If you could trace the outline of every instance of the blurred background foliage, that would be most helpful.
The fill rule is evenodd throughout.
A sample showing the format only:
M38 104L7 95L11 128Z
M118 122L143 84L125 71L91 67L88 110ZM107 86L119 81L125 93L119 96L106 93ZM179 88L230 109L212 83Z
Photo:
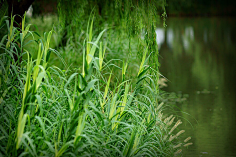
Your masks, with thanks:
M166 8L168 16L176 15L181 16L215 16L213 15L222 16L231 16L236 15L236 2L231 0L200 0L196 1L192 0L168 0L167 2L167 6Z

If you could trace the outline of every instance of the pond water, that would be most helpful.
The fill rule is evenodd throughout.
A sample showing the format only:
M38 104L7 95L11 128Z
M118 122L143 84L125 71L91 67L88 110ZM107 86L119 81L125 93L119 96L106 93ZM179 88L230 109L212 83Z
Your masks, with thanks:
M159 46L160 57L159 58L161 64L160 71L168 80L168 87L164 87L163 90L169 92L174 92L178 94L188 94L187 100L182 103L176 103L179 110L178 115L184 119L180 127L186 131L184 137L191 136L193 144L183 151L183 156L236 156L236 45L236 20L233 18L169 18L167 21L167 29L158 28L156 31L157 35L157 42Z

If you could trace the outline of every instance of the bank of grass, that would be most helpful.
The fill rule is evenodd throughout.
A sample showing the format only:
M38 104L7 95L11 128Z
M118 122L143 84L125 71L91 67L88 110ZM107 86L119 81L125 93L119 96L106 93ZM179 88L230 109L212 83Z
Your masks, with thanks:
M154 79L152 68L149 63L150 52L147 45L143 45L142 58L137 69L130 71L129 66L125 60L120 68L111 60L105 62L105 58L107 51L106 43L100 41L106 30L104 30L96 37L93 36L92 20L88 25L86 39L81 43L81 62L76 65L73 69L61 69L52 64L48 64L51 53L60 54L55 50L50 48L50 44L53 31L46 32L43 37L38 37L37 43L37 56L34 60L30 54L30 49L24 49L25 42L28 35L35 37L39 34L30 31L30 25L24 27L24 19L22 22L22 34L12 26L12 20L6 18L5 23L8 28L8 33L1 40L0 46L1 50L0 75L1 94L0 103L1 110L0 119L0 130L1 134L0 141L0 156L7 156L122 156L173 156L182 152L182 147L190 145L188 137L185 141L178 141L178 136L185 132L182 130L176 132L176 128L181 124L181 120L176 120L173 115L163 116L162 109L165 104L160 101L158 93L158 85ZM14 60L13 54L17 52L25 56L19 66ZM17 44L21 43L21 48ZM68 51L65 47L64 51ZM133 74L129 75L131 71Z

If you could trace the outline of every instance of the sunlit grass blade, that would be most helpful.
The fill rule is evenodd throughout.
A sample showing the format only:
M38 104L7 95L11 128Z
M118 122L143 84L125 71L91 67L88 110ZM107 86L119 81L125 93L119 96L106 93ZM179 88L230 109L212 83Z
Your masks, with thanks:
M139 68L138 77L140 74L144 69L144 65L146 58L146 57L148 50L148 45L143 55L143 57Z
M117 94L116 94L112 97L112 101L110 105L109 119L111 119L114 115L116 113L117 101Z
M34 66L33 78L33 82L35 82L39 71L39 67L41 60L42 57L41 52L41 42L39 45L38 54L35 67Z
M16 149L19 149L21 143L21 139L23 135L25 127L26 122L26 118L30 116L28 114L24 114L23 116L23 111L22 109L18 119L17 135L16 140Z
M106 102L106 97L107 97L110 84L112 73L111 73L107 82L106 85L103 98L103 101L101 105L102 110L104 110L104 106Z
M63 155L63 154L69 146L71 146L73 141L68 141L70 142L65 143L57 153L56 151L55 157L59 157Z
M103 49L102 47L102 42L100 42L99 55L99 70L101 71L103 67L104 66L102 66L105 54L106 48L106 44Z
M86 114L82 111L81 115L79 117L78 124L75 135L74 143L76 144L78 141L82 133L85 126L85 120Z
M122 73L122 81L126 80L125 79L125 77L127 69L128 63L126 61L126 64L123 60Z
M125 90L122 103L120 106L120 115L122 116L123 113L126 106L128 94L130 84L127 83L125 87Z
M92 49L88 52L90 53L87 52L87 60L88 66L92 60L93 56L94 58L95 51L97 47L98 42L102 36L103 34L106 30L105 28L98 36L96 40L94 41L96 42L91 43L94 45L90 48Z

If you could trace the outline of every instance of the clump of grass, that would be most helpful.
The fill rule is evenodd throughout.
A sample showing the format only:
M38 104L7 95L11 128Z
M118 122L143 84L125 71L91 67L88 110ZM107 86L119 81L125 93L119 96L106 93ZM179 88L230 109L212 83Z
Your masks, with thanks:
M1 122L0 129L1 134L0 153L1 156L110 156L172 156L182 151L180 148L183 144L176 143L177 137L184 132L181 131L174 135L171 134L181 122L177 121L173 127L172 125L175 119L173 116L163 119L162 112L163 103L159 103L157 83L152 78L150 72L151 68L148 63L149 59L147 46L136 75L133 78L125 77L129 68L127 63L123 63L123 68L121 68L122 80L116 82L113 80L111 87L111 82L117 74L111 71L113 64L104 62L104 58L106 50L106 45L99 41L101 37L106 30L102 31L94 41L93 38L93 19L88 26L87 32L88 36L82 45L83 63L72 71L68 70L63 70L55 66L48 66L49 57L51 52L57 52L49 47L50 42L53 30L46 34L37 41L38 47L37 59L33 60L29 52L24 48L24 41L28 34L35 35L29 30L30 26L24 27L24 19L23 19L21 32L10 25L8 20L6 20L10 33L3 38L0 45L3 52L1 55L1 90L2 96L0 100L1 114L0 118ZM16 65L13 55L17 50L19 54L27 55L27 59L22 62L20 66ZM191 145L186 138L184 146ZM21 47L17 46L17 42L21 42ZM95 56L97 50L99 53L98 57Z

